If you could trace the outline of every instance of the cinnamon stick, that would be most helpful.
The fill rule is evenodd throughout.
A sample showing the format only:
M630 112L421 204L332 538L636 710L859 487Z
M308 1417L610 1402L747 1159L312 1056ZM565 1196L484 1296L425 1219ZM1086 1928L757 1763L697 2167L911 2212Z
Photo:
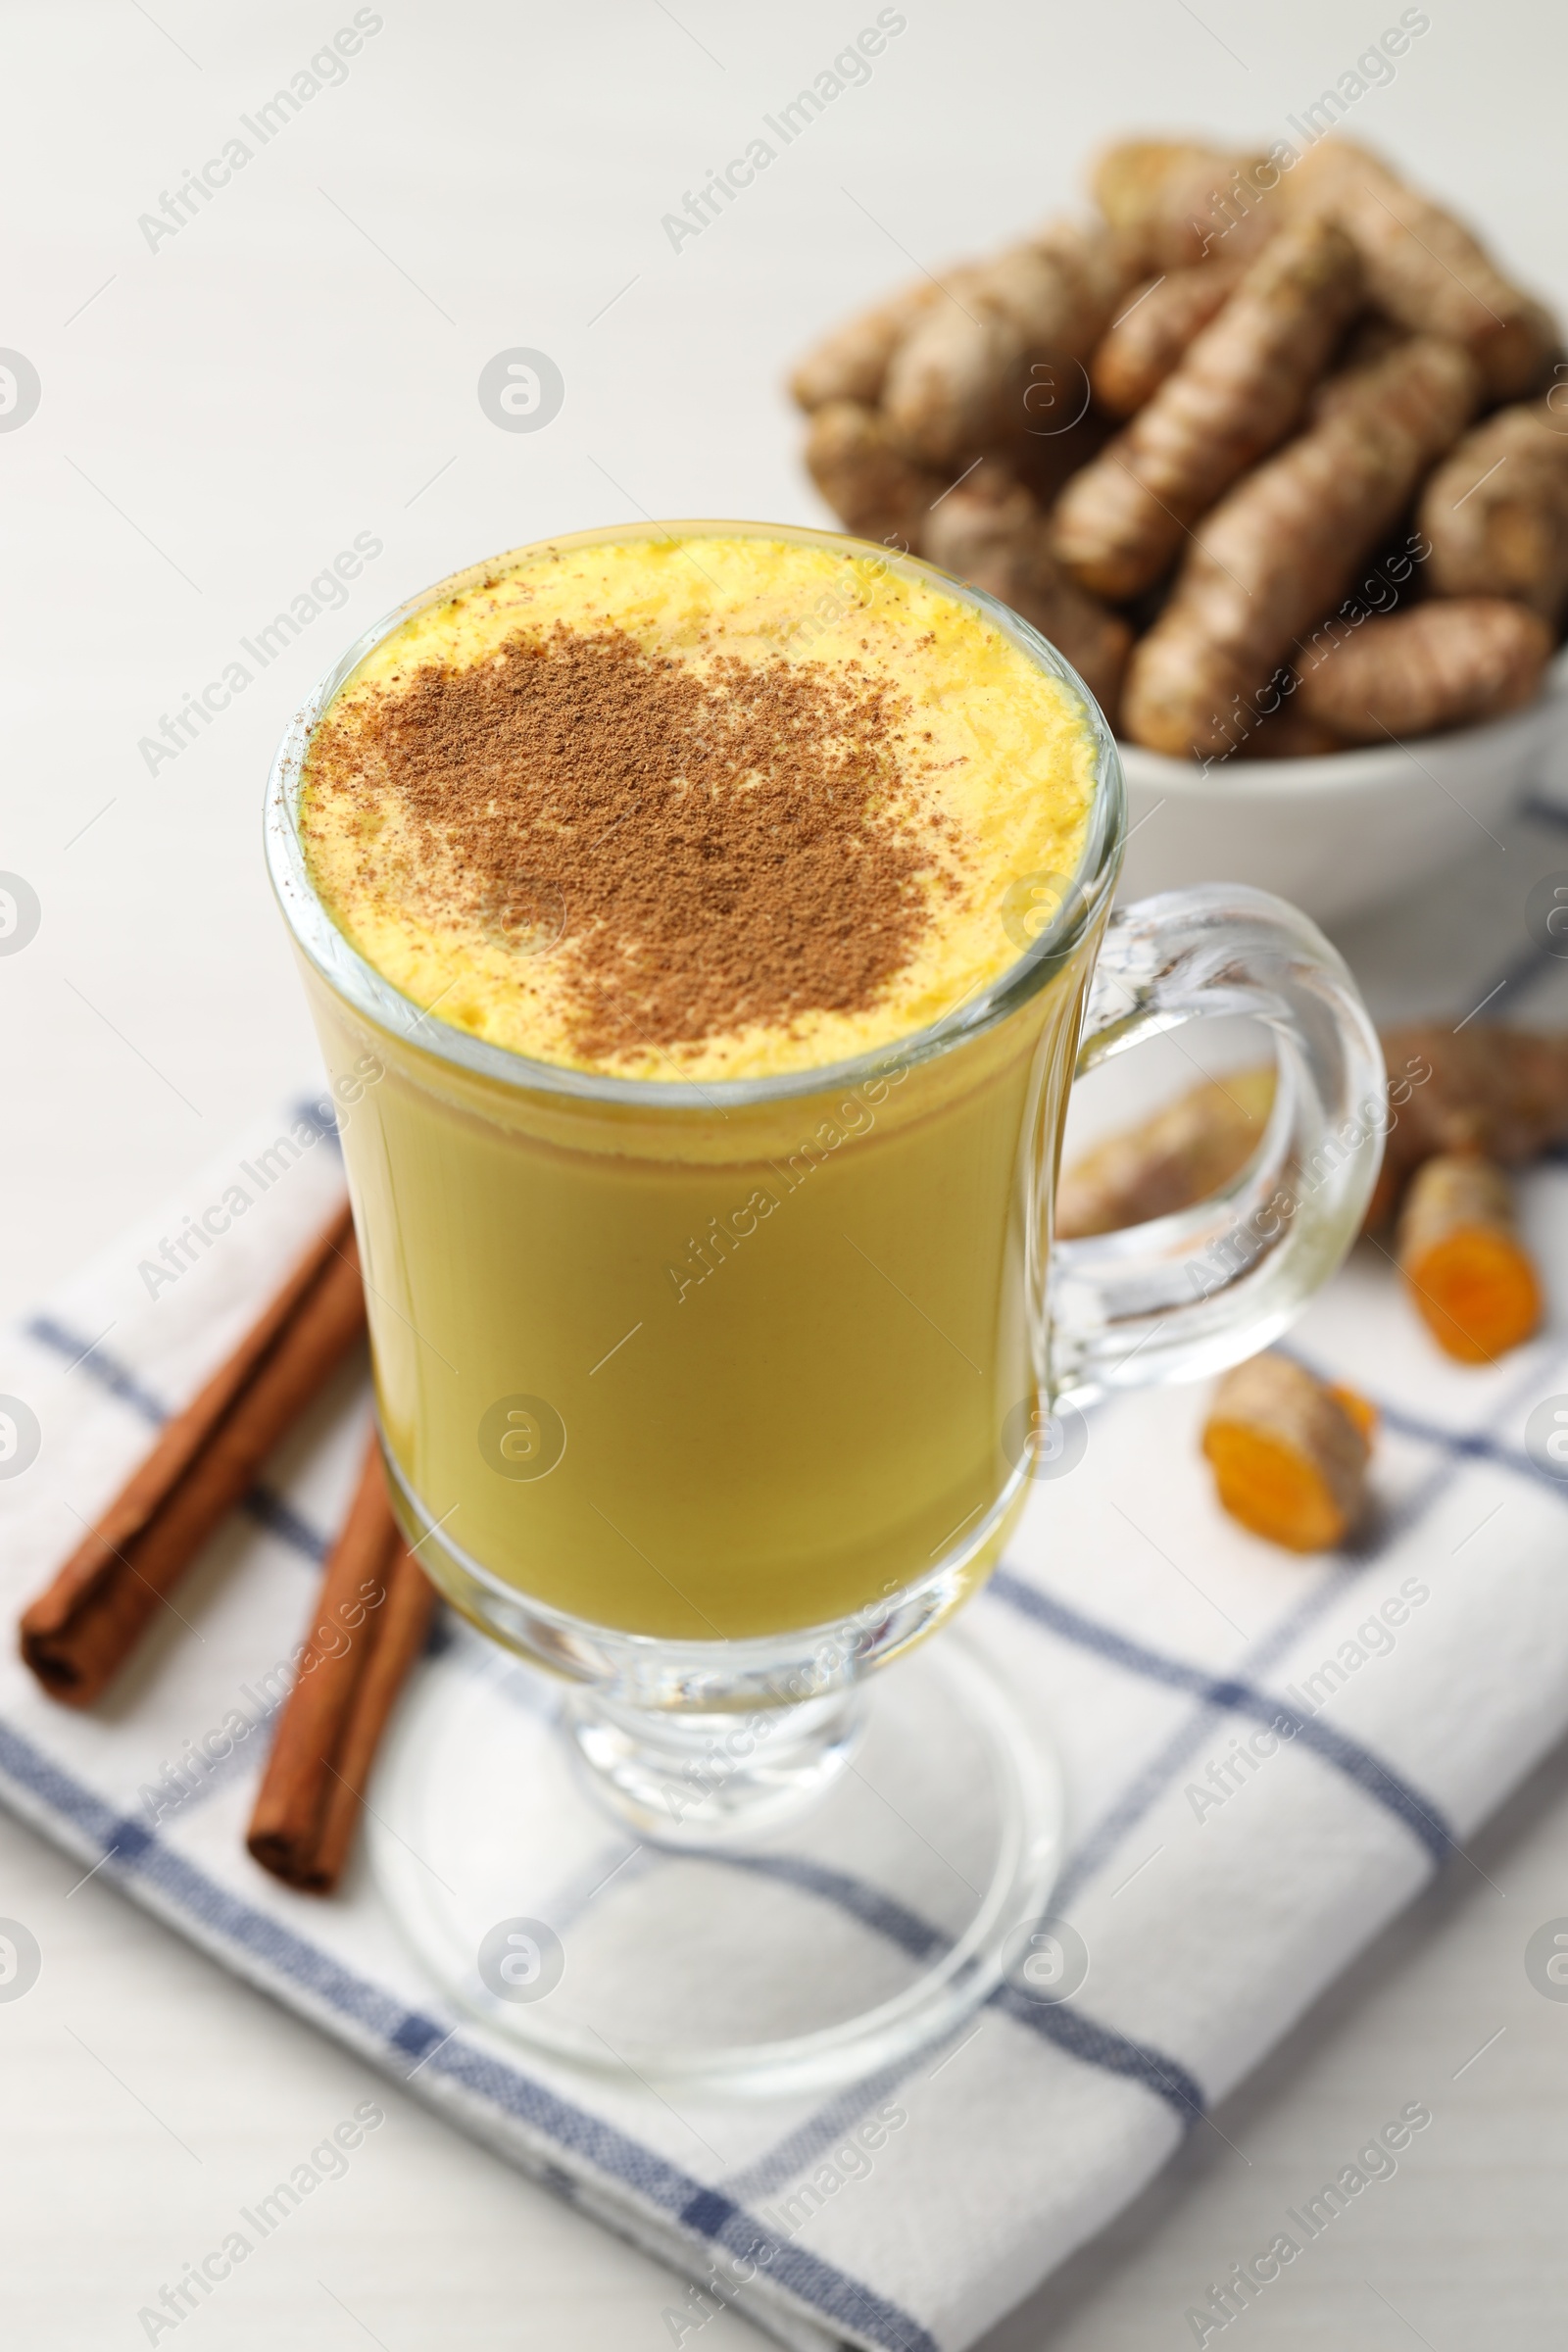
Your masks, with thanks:
M325 1383L365 1326L364 1298L350 1217L345 1209L312 1247L238 1346L187 1407L167 1424L154 1446L46 1591L29 1605L21 1621L22 1655L50 1696L82 1708L100 1695L226 1512L241 1498L267 1457Z
M348 1858L380 1736L402 1685L424 1644L436 1599L433 1590L404 1543L392 1515L378 1445L372 1440L350 1513L324 1572L299 1676L282 1712L246 1838L252 1856L274 1876L304 1892L332 1892Z

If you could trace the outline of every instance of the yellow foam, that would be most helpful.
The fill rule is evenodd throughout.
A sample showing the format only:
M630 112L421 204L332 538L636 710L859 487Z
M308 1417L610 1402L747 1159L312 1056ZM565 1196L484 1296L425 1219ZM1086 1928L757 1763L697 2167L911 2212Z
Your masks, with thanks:
M1017 892L1029 876L1074 873L1084 844L1094 787L1095 750L1082 704L971 607L932 582L903 576L869 555L758 537L694 536L530 549L495 564L483 585L418 612L372 652L338 691L331 713L349 726L371 690L392 694L424 663L469 666L517 634L542 638L559 622L587 632L612 626L702 674L717 656L850 667L890 683L909 704L896 740L909 813L930 851L929 922L907 962L863 1011L816 1011L643 1054L587 1062L572 1047L561 964L548 953L523 953L467 913L431 911L432 892L419 890L420 915L410 912L406 877L427 858L390 790L368 816L362 796L331 789L307 761L300 826L311 877L335 920L366 959L417 1005L488 1042L545 1061L664 1081L758 1077L839 1062L915 1033L999 977L1018 956Z

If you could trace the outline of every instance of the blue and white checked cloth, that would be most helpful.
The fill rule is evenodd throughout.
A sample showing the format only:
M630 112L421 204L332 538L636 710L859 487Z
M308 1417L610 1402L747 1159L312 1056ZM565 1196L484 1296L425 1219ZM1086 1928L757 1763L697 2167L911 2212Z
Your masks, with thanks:
M1350 1552L1302 1563L1255 1542L1220 1515L1197 1445L1203 1396L1167 1390L1096 1410L1082 1467L1039 1492L1004 1569L968 1614L969 1632L1062 1750L1071 1793L1071 1856L1054 1900L1088 1946L1088 1980L1056 2007L1004 1989L949 2045L858 2092L789 2104L664 2104L537 2066L437 2001L395 1936L363 1866L328 1904L292 1894L251 1865L241 1838L267 1738L268 1673L299 1640L318 1562L355 1478L368 1407L363 1367L351 1367L194 1572L138 1661L99 1710L82 1718L50 1704L13 1658L0 1667L0 1798L74 1855L517 2164L700 2282L706 2296L672 2282L664 2321L671 2342L689 2341L718 2296L790 2343L953 2351L969 2344L1132 2196L1348 1962L1442 1868L1465 1869L1464 1840L1568 1726L1568 1494L1533 1469L1522 1437L1529 1410L1568 1386L1568 1170L1548 1164L1525 1183L1525 1218L1553 1295L1548 1332L1495 1368L1467 1371L1438 1356L1375 1248L1361 1250L1294 1335L1305 1359L1370 1393L1382 1411L1375 1525ZM14 1615L119 1485L157 1422L191 1393L341 1191L328 1122L306 1116L264 1194L253 1180L275 1120L200 1174L165 1217L123 1239L0 1345L0 1388L37 1415L43 1447L26 1473L0 1482L4 1607ZM1521 921L1528 882L1568 862L1568 835L1541 816L1430 901L1349 942L1383 1013L1468 1007L1501 983L1487 1015L1568 1019L1568 970L1530 949ZM253 1201L155 1298L137 1268L237 1184ZM201 1736L235 1716L254 1726L217 1766L196 1762ZM912 1929L850 1887L845 1901L867 1938ZM469 1636L447 1633L420 1672L472 1672ZM190 1789L151 1823L144 1795L180 1765Z

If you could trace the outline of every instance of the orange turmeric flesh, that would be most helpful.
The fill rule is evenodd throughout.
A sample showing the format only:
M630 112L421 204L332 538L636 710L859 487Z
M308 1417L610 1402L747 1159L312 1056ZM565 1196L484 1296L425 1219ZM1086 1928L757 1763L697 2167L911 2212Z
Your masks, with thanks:
M1301 1553L1334 1548L1348 1533L1347 1516L1318 1466L1287 1442L1247 1425L1211 1421L1205 1434L1204 1450L1214 1470L1219 1498L1226 1511L1253 1534Z
M1493 1360L1531 1337L1540 1325L1543 1301L1536 1270L1523 1247L1512 1233L1473 1226L1455 1230L1404 1267L1414 1302L1439 1345L1453 1358L1473 1363Z
M1363 1438L1370 1445L1377 1429L1379 1418L1377 1407L1358 1392L1344 1384L1332 1383L1327 1386L1326 1394L1340 1405Z
M1342 1544L1363 1515L1367 1500L1366 1474L1375 1410L1353 1392L1325 1385L1292 1359L1268 1350L1233 1369L1220 1383L1203 1433L1202 1447L1212 1466L1221 1506L1242 1525L1267 1541L1300 1553L1331 1549Z
M1474 1363L1491 1361L1530 1337L1539 1326L1543 1305L1541 1288L1532 1259L1518 1234L1511 1188L1503 1170L1478 1152L1464 1152L1434 1156L1419 1169L1406 1195L1397 1237L1397 1259L1415 1304L1439 1345L1454 1359Z

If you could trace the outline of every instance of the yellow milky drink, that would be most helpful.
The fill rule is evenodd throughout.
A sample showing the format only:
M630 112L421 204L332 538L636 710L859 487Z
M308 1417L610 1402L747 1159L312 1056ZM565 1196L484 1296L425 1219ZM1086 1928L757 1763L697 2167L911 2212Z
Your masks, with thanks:
M928 1035L995 991L1086 854L1097 785L1097 740L1083 699L1013 633L938 575L819 535L692 529L565 539L500 561L408 617L349 673L313 733L298 820L310 881L348 945L395 991L374 1020L307 968L333 1073L377 1057L344 1138L363 1250L382 1426L410 1523L439 1524L420 1555L461 1601L474 1570L579 1623L690 1642L755 1637L846 1617L954 1561L972 1576L996 1553L1035 1395L1044 1304L1038 1211L1054 1163L1087 955L1035 967L946 1051Z

